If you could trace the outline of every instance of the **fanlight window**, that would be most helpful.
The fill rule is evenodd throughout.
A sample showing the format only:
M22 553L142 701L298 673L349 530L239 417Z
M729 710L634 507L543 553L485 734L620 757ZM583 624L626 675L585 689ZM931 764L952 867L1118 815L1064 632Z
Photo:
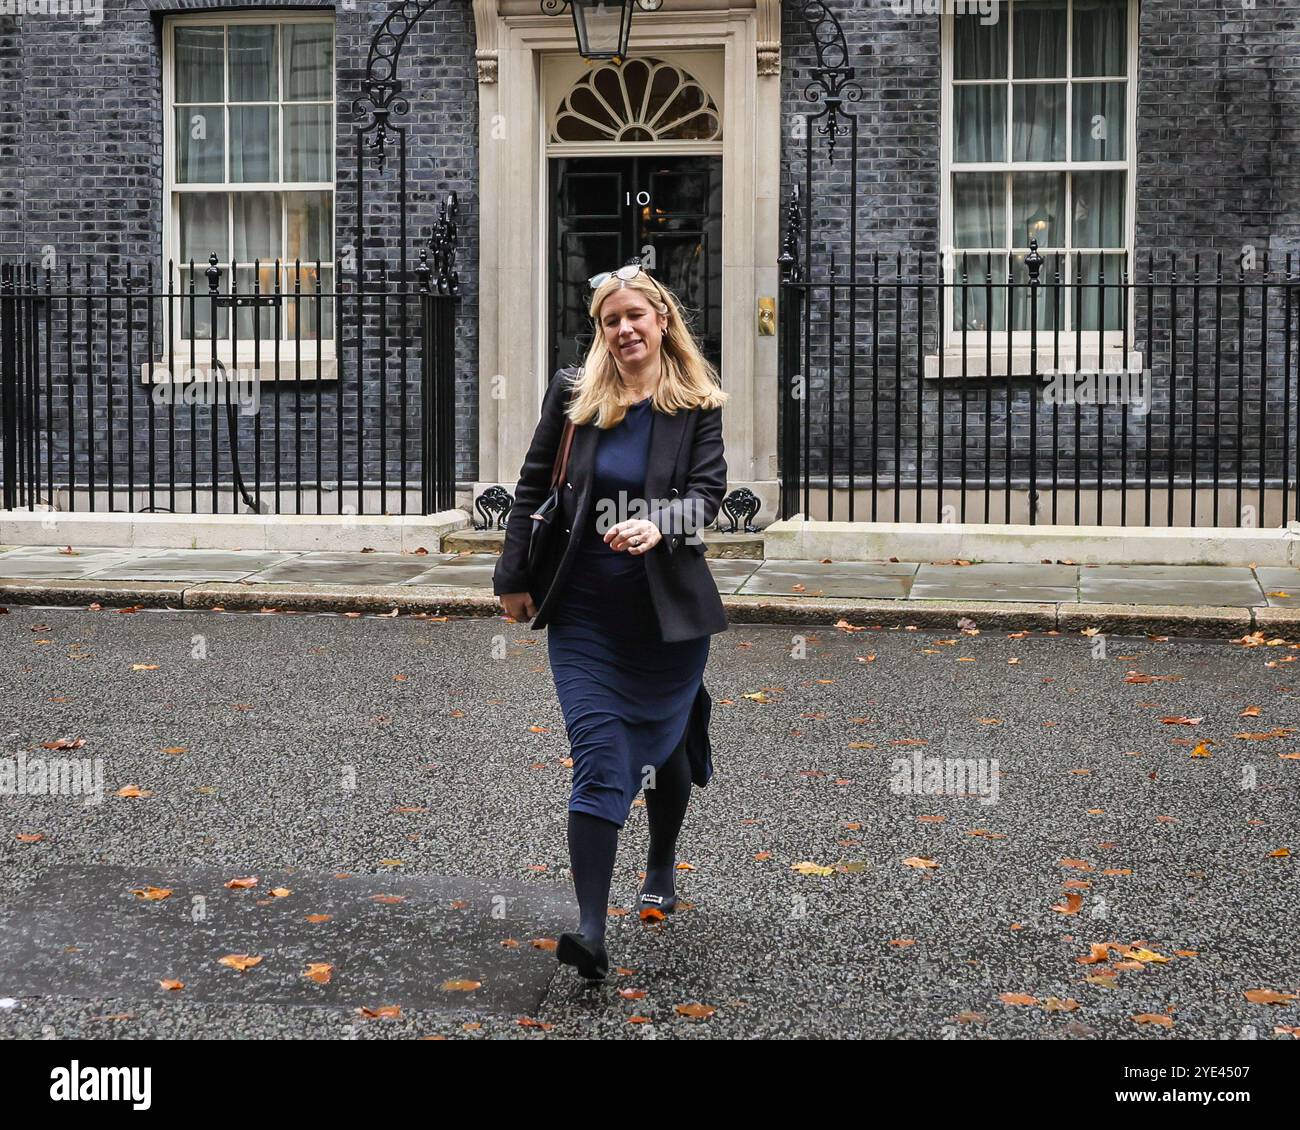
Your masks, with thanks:
M721 118L716 104L700 83L687 72L670 63L652 58L636 58L620 65L606 64L593 70L574 85L563 100L556 115L551 140L560 142L692 140L711 141L721 140Z

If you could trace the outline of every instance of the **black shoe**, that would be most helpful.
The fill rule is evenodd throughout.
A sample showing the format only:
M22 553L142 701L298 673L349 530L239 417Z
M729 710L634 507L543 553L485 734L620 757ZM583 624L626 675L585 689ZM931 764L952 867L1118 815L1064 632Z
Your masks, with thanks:
M568 932L560 936L556 950L557 958L561 963L574 966L583 978L590 981L600 981L605 979L608 973L609 963L608 956L603 942L593 947L581 934Z
M677 905L677 895L667 896L646 893L643 888L638 900L638 915L642 921L653 921L675 912Z

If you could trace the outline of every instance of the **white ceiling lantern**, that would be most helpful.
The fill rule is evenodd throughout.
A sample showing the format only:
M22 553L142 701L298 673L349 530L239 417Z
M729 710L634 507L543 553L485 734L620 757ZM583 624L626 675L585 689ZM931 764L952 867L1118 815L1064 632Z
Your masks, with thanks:
M656 58L635 58L621 64L605 64L584 75L569 89L555 115L551 142L589 142L718 141L722 135L721 115L715 102L703 85L683 68Z

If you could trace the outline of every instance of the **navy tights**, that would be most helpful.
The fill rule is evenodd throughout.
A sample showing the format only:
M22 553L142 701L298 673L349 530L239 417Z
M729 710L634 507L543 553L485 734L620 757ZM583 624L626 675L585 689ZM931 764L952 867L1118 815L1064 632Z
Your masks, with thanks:
M580 913L579 931L588 942L602 942L605 934L610 886L617 848L619 825L585 812L570 810L568 822L568 838L571 866ZM682 743L655 776L654 787L645 790L650 839L645 886L645 892L672 897L675 893L674 878L676 841L687 809L692 781L685 747Z

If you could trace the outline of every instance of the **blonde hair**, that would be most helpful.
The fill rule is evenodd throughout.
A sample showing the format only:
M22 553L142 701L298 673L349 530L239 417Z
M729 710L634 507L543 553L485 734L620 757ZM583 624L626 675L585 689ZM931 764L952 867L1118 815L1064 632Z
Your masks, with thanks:
M720 388L719 376L711 363L703 356L675 294L643 271L629 281L613 276L598 287L591 299L589 314L598 324L601 305L621 287L635 290L645 298L652 310L667 318L660 345L661 375L653 392L652 407L673 416L679 408L720 408L730 396ZM606 345L603 329L598 325L575 384L568 416L577 425L595 421L599 428L612 428L624 418L628 407L620 402L621 382L614 357Z

